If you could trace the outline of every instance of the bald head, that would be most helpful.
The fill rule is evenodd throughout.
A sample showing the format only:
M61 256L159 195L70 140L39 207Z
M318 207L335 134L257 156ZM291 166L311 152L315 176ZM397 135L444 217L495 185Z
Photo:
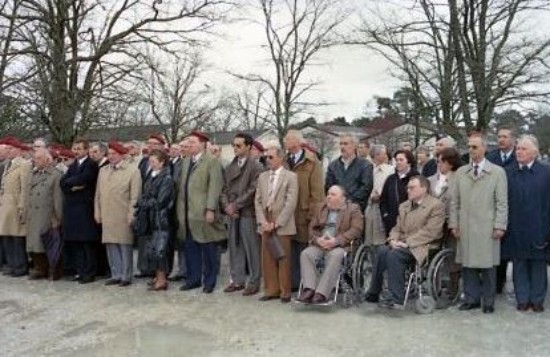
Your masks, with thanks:
M346 192L343 187L342 187L338 185L332 185L327 192L326 200L328 208L333 210L337 209L345 203L346 199Z

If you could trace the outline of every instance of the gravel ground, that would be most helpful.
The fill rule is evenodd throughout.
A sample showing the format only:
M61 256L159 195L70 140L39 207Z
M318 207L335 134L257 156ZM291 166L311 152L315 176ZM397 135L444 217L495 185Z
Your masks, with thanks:
M485 315L480 312L461 312L455 307L428 315L418 315L410 308L403 311L387 311L370 304L344 309L340 307L320 308L282 304L278 301L259 302L256 297L223 294L220 282L218 289L209 296L199 291L181 292L174 283L167 292L147 292L145 280L137 280L129 288L105 287L101 281L85 285L67 281L51 282L44 281L32 282L24 278L11 278L0 276L0 356L240 356L528 356L550 356L550 312L539 314L517 312L509 298L499 297L494 315ZM224 275L219 282L228 281Z

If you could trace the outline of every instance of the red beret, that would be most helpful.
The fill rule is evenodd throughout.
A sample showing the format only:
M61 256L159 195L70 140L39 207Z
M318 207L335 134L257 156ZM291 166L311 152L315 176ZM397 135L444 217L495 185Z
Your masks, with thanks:
M258 151L263 152L265 151L265 149L261 143L259 141L255 140L254 140L252 144L252 146L256 148Z
M158 141L162 144L165 145L166 143L166 141L163 135L159 133L154 133L149 136L149 139L154 139Z
M21 143L20 149L24 151L28 152L33 150L33 147L25 144Z
M15 137L11 136L10 136L3 138L0 142L1 144L9 146L20 149L24 148L23 147L22 143Z
M124 147L124 145L118 142L114 141L110 141L108 144L108 148L115 151L116 152L121 155L125 155L127 154L129 150L128 149Z
M200 142L208 142L209 140L208 136L204 133L196 130L193 130L189 135L189 136L193 136L198 138Z
M302 148L310 151L317 154L318 152L318 151L312 144L305 142L301 144L301 146Z

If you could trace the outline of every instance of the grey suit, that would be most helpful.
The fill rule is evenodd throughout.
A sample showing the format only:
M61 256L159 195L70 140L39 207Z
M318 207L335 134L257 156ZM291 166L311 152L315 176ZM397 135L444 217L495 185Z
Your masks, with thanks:
M240 168L237 157L227 167L225 173L226 181L221 198L224 209L230 204L235 204L237 211L238 217L230 218L229 233L230 273L232 283L236 285L244 285L246 280L246 265L249 269L248 286L259 289L261 276L260 263L260 242L257 236L257 229L254 208L254 200L258 176L264 169L260 163L250 158L246 159Z

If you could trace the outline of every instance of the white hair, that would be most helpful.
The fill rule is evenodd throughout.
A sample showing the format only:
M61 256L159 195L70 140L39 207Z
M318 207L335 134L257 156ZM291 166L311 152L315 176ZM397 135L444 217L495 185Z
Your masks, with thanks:
M445 146L449 148L455 148L456 146L456 141L450 136L446 136L442 138L437 141L444 143Z
M303 143L305 141L303 135L300 131L293 129L287 131L287 136L292 136L296 138L300 143Z
M45 155L44 156L48 162L50 162L54 159L53 158L51 154L48 149L44 148L37 148L34 154L35 156L39 154Z
M353 144L357 144L358 142L358 140L356 136L352 134L348 133L344 133L339 136L340 139L347 138L349 138Z
M540 149L540 148L538 140L535 136L527 134L520 136L517 141L518 144L523 142L527 142L531 144L536 150L538 153Z

